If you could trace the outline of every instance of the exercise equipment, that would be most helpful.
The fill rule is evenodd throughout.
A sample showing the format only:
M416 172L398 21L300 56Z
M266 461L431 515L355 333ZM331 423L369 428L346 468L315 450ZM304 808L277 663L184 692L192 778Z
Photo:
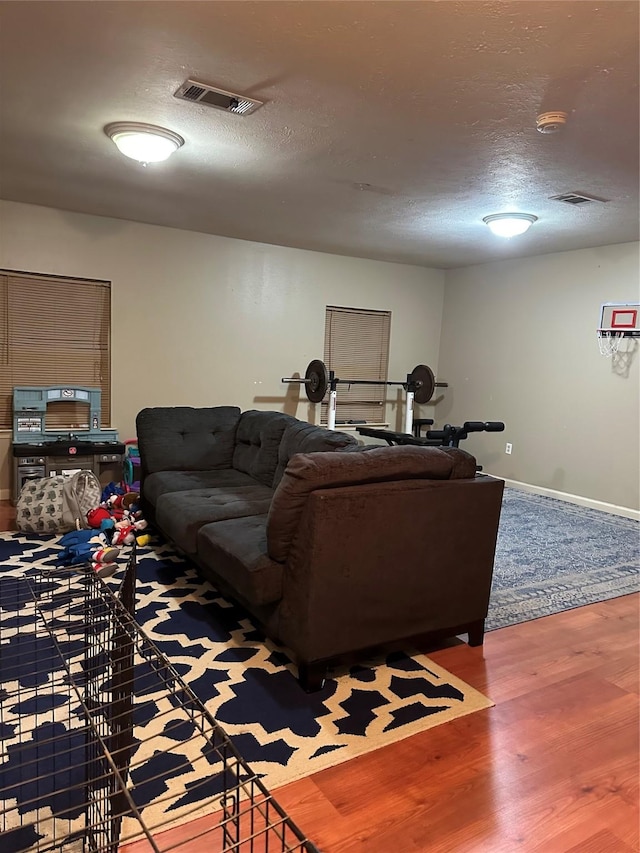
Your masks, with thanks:
M316 359L310 362L305 373L305 380L292 378L283 378L281 382L299 382L305 384L305 391L309 400L315 403L321 402L325 395L329 384L329 373L325 364L322 360Z
M446 423L442 430L431 430L427 431L426 436L427 440L440 442L440 446L458 447L461 440L467 439L469 433L476 432L503 432L506 425L502 422L483 422L467 421L461 426L453 426Z
M427 403L432 397L436 387L448 387L448 383L436 382L432 369L426 365L420 363L409 373L404 381L392 381L337 378L333 370L329 370L321 359L314 359L309 364L305 372L304 378L296 377L284 377L280 380L284 383L296 383L304 385L307 398L315 404L323 400L328 388L330 391L328 425L330 429L335 428L337 389L337 385L372 385L401 386L406 390L405 429L410 433L412 429L413 411L414 401L420 404Z
M485 422L467 421L461 426L455 426L447 424L440 430L428 430L425 436L391 431L382 429L363 427L356 427L357 432L366 436L383 439L390 445L410 445L444 447L459 447L460 442L468 437L469 433L476 432L503 432L506 425L502 422ZM477 466L477 470L482 470L481 466Z

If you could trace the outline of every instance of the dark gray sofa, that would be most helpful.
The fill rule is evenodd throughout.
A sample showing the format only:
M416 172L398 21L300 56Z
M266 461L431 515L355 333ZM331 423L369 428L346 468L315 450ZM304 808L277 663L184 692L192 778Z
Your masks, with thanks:
M475 458L461 449L405 446L361 449L351 435L318 427L278 412L242 411L236 407L143 409L136 420L141 463L141 499L146 516L216 587L245 606L267 635L288 648L306 690L320 687L328 663L345 655L421 634L452 635L468 631L470 644L482 643L490 590L503 487L503 481L476 476Z

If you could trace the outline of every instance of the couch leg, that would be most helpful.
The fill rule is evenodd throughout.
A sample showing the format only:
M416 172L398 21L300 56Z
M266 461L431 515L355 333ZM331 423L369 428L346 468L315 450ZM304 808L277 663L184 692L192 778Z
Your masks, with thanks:
M324 685L327 669L326 664L319 662L313 662L309 663L300 663L298 666L298 672L299 682L304 691L308 693L319 691Z
M479 620L470 625L468 631L468 645L474 647L483 645L484 631L485 620Z

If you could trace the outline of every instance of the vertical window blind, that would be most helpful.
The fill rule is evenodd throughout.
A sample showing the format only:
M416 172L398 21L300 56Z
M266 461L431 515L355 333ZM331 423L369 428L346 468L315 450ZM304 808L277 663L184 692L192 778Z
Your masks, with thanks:
M338 379L353 379L387 381L391 319L391 312L331 306L327 306L325 318L325 340L324 361L328 368L333 370ZM387 388L383 385L347 385L339 384L337 391L336 421L364 420L370 423L384 422L384 408ZM321 421L327 423L328 403L322 403Z
M110 370L110 282L57 277L0 270L0 429L12 429L12 399L14 386L83 386L101 389L101 426L110 426L111 379ZM47 412L47 428L82 428L87 420L86 406L70 401L49 405Z

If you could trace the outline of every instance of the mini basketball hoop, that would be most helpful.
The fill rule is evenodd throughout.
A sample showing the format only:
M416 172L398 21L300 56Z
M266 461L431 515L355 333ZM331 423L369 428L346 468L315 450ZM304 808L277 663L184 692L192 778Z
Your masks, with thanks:
M618 352L621 343L625 333L615 331L610 329L598 329L597 332L598 337L599 351L602 356L611 357Z
M604 303L601 307L600 325L597 332L600 355L607 357L613 357L619 350L623 337L640 337L640 304L622 303Z

